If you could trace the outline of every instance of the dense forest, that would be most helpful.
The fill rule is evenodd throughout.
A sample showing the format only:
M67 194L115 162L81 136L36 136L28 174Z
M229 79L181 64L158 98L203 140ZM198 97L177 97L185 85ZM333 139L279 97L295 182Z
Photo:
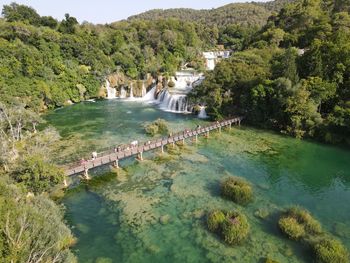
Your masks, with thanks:
M146 74L170 76L184 63L203 71L202 51L221 45L234 51L232 58L219 63L214 71L206 73L206 80L189 95L193 103L206 104L208 113L214 118L224 118L231 115L242 114L249 123L266 128L270 128L298 137L314 138L333 143L350 143L350 3L345 0L299 0L280 8L287 1L277 1L265 4L257 3L234 5L211 11L180 11L176 19L165 11L154 20L143 16L106 25L80 24L68 13L61 22L49 16L40 16L33 8L13 3L3 7L0 25L0 158L0 262L35 262L40 259L44 262L74 262L75 258L68 249L74 242L74 238L63 222L63 210L50 199L62 191L64 174L54 163L62 147L58 132L51 128L36 129L43 121L37 113L63 105L69 100L76 102L98 96L98 90L108 74L118 72L130 79L144 78ZM215 16L205 19L209 12L217 12Z
M350 144L350 59L350 20L349 11L350 5L348 1L341 1L314 0L310 1L298 1L288 5L280 11L278 15L271 16L265 26L251 38L242 51L234 54L232 58L219 64L213 72L208 73L203 85L191 94L193 101L206 104L210 113L218 118L235 114L242 114L252 124L266 128L272 128L299 138L306 137L316 138L331 143L343 143Z
M182 8L174 9L165 9L167 10L159 9L151 10L128 18L128 20L147 20L174 19L178 19L182 21L202 23L208 25L220 27L234 24L244 26L261 26L265 25L268 18L272 13L277 12L287 3L291 2L293 0L280 0L276 1L272 1L264 3L253 2L249 3L233 3L215 9L205 10L199 10Z

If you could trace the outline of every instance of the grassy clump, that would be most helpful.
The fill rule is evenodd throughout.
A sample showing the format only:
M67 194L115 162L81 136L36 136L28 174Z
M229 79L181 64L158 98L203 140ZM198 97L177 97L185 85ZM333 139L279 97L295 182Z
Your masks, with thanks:
M234 212L224 212L219 210L215 210L209 214L207 223L210 231L219 233L226 243L230 245L236 245L242 243L247 237L249 233L250 229L249 223L244 215L238 212L232 211Z
M330 237L327 237L322 239L318 242L313 245L313 249L315 256L316 262L319 263L349 263L349 254L345 247L342 244L342 243L337 240Z
M168 134L169 130L168 125L166 121L162 119L157 119L157 120L151 123L146 124L144 127L147 134L151 136L156 136L154 135L159 134L163 135Z
M239 204L244 205L252 201L253 197L253 192L252 187L249 182L241 178L237 177L229 177L222 182L221 187L221 192L223 196Z
M295 218L289 217L284 217L280 219L278 223L280 228L284 234L286 234L290 239L297 240L305 236L305 230L303 225L299 223L298 222Z
M220 230L220 227L223 222L224 221L226 216L225 215L222 211L218 210L217 210L210 212L208 216L207 221L208 229L213 232Z
M306 237L306 235L313 236L317 235L322 233L322 229L320 223L312 217L310 213L306 210L302 208L298 207L292 207L287 210L281 217L278 224L282 232L287 235L290 239L297 240Z

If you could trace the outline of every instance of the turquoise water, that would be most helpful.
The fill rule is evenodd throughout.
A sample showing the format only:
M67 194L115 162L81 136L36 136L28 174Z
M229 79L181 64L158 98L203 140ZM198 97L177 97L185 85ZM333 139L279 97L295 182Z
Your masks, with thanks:
M281 262L311 262L312 258L309 249L301 244L288 240L281 235L277 227L278 215L283 208L296 204L305 207L321 222L324 229L341 240L350 251L350 151L338 148L294 139L241 126L222 133L212 133L209 139L201 138L197 145L188 141L185 147L174 149L162 155L158 152L146 153L143 163L131 159L121 162L123 168L118 171L108 167L94 172L100 176L69 191L62 202L67 206L66 217L79 241L73 249L81 262L257 262L268 256ZM70 146L63 147L61 159L70 160L96 149L101 149L111 144L125 143L135 139L147 140L142 125L146 122L161 118L166 119L173 130L195 127L200 121L189 115L185 116L162 112L150 105L115 101L104 101L93 103L84 103L61 109L47 116L49 123L56 127L64 138L73 140L73 148L78 148L78 154L73 155ZM227 246L216 236L208 231L205 224L205 213L216 208L240 210L247 216L251 227L250 236L244 244L236 247ZM253 183L255 197L254 202L244 208L220 197L219 185L221 180L230 175L241 176ZM269 215L266 219L260 219L257 215L260 210Z

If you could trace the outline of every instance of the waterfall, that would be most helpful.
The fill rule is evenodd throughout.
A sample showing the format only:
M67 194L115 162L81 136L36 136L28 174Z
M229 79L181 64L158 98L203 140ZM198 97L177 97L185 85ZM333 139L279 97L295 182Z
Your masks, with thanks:
M155 100L155 96L156 86L155 84L152 89L143 96L142 99L144 101L153 101Z
M200 113L199 111L198 118L199 118L203 119L208 118L206 111L204 106L201 106L200 109Z
M133 84L131 84L130 87L130 93L129 98L132 99L134 98L133 89Z
M122 98L126 98L126 92L124 88L125 87L122 87L120 92L120 96L118 97Z
M160 109L167 111L179 113L187 113L188 111L188 103L187 98L185 94L172 94L166 89L165 89L160 92L157 101L159 103Z
M142 97L145 97L147 92L144 82L142 84L142 95L141 93Z
M107 99L115 99L116 97L116 89L111 87L109 82L110 81L106 80L107 97Z

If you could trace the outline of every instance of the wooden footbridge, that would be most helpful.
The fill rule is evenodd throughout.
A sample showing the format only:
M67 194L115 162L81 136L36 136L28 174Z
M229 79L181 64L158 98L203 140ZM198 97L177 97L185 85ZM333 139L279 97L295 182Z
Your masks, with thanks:
M140 161L144 158L142 156L143 152L150 151L159 148L164 152L164 146L171 144L175 145L176 142L180 142L185 143L185 139L189 138L193 138L197 143L199 135L203 135L209 138L209 132L213 130L219 130L221 133L221 128L226 127L231 128L231 125L234 124L240 125L242 117L237 117L235 118L226 120L219 122L212 123L206 126L201 127L191 130L187 130L170 135L167 137L145 142L146 143L139 143L133 147L130 144L128 147L118 148L112 148L97 154L93 159L85 161L81 161L76 163L70 164L62 168L66 171L65 172L66 176L71 176L79 174L83 174L85 179L89 179L88 171L91 169L108 164L113 164L117 168L119 168L119 161L126 158L133 156L137 156Z

